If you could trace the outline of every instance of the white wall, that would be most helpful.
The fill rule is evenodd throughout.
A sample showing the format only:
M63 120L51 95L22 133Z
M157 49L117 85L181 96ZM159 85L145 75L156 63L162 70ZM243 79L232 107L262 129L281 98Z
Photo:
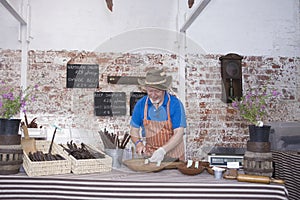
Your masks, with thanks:
M299 0L216 0L212 0L204 11L199 16L195 22L188 31L191 38L195 38L207 52L215 54L236 51L242 54L247 55L300 56L300 9Z
M188 16L197 6L202 1L196 0L192 9L188 9L186 0L114 0L113 12L108 11L105 0L28 0L31 8L30 19L30 37L29 49L48 50L78 50L116 52L128 51L153 50L177 51L183 39L178 33L183 23L184 15ZM300 56L300 33L299 16L300 11L299 0L212 0L187 31L188 41L188 47L194 49L197 53L226 54L230 52L236 52L243 55L267 55ZM19 24L0 3L0 49L22 49L18 38ZM19 0L7 0L18 9L23 1Z

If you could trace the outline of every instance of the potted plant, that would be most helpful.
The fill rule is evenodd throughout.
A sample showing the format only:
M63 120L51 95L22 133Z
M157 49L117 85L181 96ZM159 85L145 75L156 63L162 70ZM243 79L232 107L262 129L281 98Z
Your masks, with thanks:
M264 122L268 114L268 106L270 106L270 103L280 96L279 92L275 90L267 90L266 86L261 87L253 88L247 91L245 95L240 98L233 99L232 104L233 108L239 111L240 116L249 122L250 142L269 142L269 134L271 126L265 125Z
M21 119L13 119L14 116L20 112L20 111L25 112L26 103L29 101L35 101L35 96L31 94L37 90L37 86L33 87L28 87L24 90L23 91L21 87L19 88L10 85L5 81L1 81L0 86L0 135L18 134Z

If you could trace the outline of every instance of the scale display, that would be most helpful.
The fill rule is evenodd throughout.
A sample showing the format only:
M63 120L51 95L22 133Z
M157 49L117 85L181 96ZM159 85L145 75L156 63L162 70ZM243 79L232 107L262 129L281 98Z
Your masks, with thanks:
M243 165L243 156L235 156L237 155L233 156L228 155L224 156L226 155L208 155L208 159L210 163L211 166L217 166L226 167L228 162L239 162L240 169Z

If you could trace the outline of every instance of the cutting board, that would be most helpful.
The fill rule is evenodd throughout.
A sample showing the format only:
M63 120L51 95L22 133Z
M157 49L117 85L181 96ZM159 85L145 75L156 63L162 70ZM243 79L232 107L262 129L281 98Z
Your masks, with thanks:
M179 161L169 162L161 162L161 164L160 166L156 166L157 163L153 163L145 164L145 159L130 159L132 160L127 160L123 161L123 164L127 166L130 169L134 171L143 172L157 172L166 169L177 169L177 166L183 163Z
M34 138L30 138L29 135L28 130L25 124L21 124L23 125L21 126L23 130L24 136L24 138L22 138L21 143L22 147L26 154L28 154L30 152L34 152L38 151L36 149L36 145L35 140Z

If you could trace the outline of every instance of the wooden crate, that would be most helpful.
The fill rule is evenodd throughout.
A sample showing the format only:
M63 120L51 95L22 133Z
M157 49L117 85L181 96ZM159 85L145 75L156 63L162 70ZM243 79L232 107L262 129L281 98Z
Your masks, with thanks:
M23 152L22 147L19 143L19 145L0 145L0 175L16 174L18 173L23 161Z
M105 154L105 158L87 159L77 159L70 155L69 156L71 160L71 169L72 173L77 174L97 173L102 172L107 172L112 170L112 158L93 146L91 145L86 144L86 145L92 152L96 152L100 153ZM67 145L63 145L63 146L67 148ZM81 145L77 144L75 145L79 146Z
M262 153L246 151L244 155L244 160L243 158L244 163L243 165L245 174L259 175L263 176L267 176L271 177L273 173L273 161L272 154L271 152L267 153Z
M64 174L71 173L71 160L66 152L64 152L60 146L54 143L52 149L52 154L58 154L65 158L65 160L47 161L31 161L27 154L24 151L23 163L23 167L28 176L38 176L49 175ZM38 151L42 151L44 153L48 153L49 148L51 142L49 141L40 140L36 140L36 148Z

